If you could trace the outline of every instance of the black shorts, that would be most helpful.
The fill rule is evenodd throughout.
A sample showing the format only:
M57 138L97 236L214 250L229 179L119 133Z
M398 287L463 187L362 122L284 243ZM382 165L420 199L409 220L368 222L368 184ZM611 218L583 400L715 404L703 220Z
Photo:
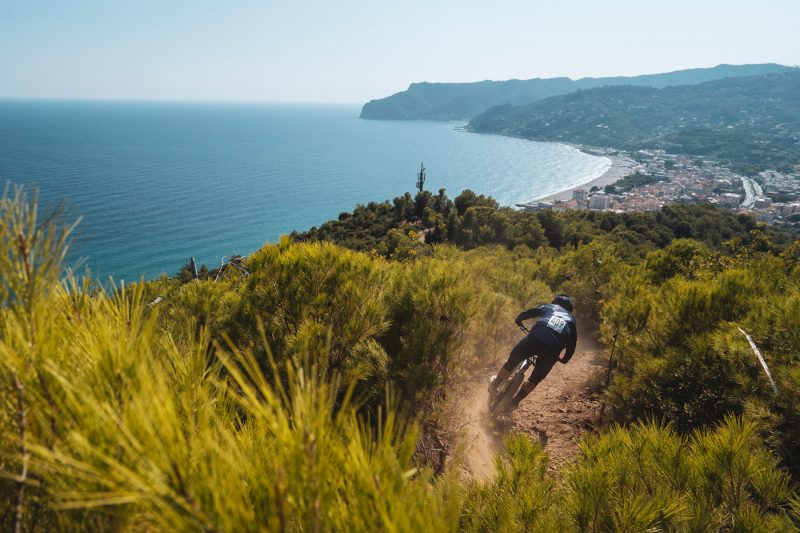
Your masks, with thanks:
M513 369L523 361L533 355L537 355L536 363L533 371L528 380L532 382L537 383L543 380L548 374L558 360L559 356L561 350L548 346L532 335L528 335L517 343L517 344L512 350L507 361L504 366L508 371L513 371Z

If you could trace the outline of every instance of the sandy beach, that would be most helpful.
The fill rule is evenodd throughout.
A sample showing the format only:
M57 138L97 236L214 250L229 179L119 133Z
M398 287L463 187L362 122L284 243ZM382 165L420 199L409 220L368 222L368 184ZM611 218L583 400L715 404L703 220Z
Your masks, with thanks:
M582 189L588 190L595 186L601 188L614 183L623 177L634 172L637 163L630 159L623 157L606 155L611 161L610 167L601 175L587 182L553 194L534 199L531 203L543 201L563 201L571 199L573 190ZM591 155L598 155L595 152Z

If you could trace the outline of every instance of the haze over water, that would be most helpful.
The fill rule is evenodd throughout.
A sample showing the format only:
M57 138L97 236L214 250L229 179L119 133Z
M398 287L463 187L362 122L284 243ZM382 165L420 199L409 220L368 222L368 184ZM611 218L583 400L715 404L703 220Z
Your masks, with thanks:
M605 158L589 156L567 146L457 131L453 123L358 120L358 105L292 105L224 103L176 103L46 101L0 100L0 181L38 186L42 205L52 205L63 199L68 203L67 221L82 216L71 261L83 256L96 276L130 280L155 277L164 271L173 275L190 256L214 268L225 255L247 254L293 230L303 230L351 210L356 204L389 199L413 189L420 161L428 168L427 188L434 191L444 187L452 198L465 188L493 196L507 206L580 184L602 173L610 162Z

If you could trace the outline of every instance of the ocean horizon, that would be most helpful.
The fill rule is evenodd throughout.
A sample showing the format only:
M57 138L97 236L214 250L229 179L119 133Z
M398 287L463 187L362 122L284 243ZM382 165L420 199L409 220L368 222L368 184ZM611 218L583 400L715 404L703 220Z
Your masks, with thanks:
M82 258L97 278L133 281L175 274L191 256L212 268L235 253L245 255L293 230L303 231L367 202L388 200L413 189L420 163L426 164L428 190L446 189L452 198L466 188L495 197L503 206L521 203L584 183L602 174L609 167L609 159L585 154L571 146L461 131L456 123L360 120L358 104L135 101L42 100L0 99L0 181L37 189L41 205L46 208L65 202L64 223L82 216L69 257L70 265Z

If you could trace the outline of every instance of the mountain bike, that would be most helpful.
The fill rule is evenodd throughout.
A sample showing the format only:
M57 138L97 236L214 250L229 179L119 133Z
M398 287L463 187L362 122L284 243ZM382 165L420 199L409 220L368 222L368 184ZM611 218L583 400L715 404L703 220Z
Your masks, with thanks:
M495 419L500 415L508 410L515 395L524 381L525 377L525 373L528 368L535 365L536 355L534 354L517 365L506 382L497 385L497 394L489 397L488 408L488 415L490 419ZM520 324L520 328L525 334L529 334L529 329Z

